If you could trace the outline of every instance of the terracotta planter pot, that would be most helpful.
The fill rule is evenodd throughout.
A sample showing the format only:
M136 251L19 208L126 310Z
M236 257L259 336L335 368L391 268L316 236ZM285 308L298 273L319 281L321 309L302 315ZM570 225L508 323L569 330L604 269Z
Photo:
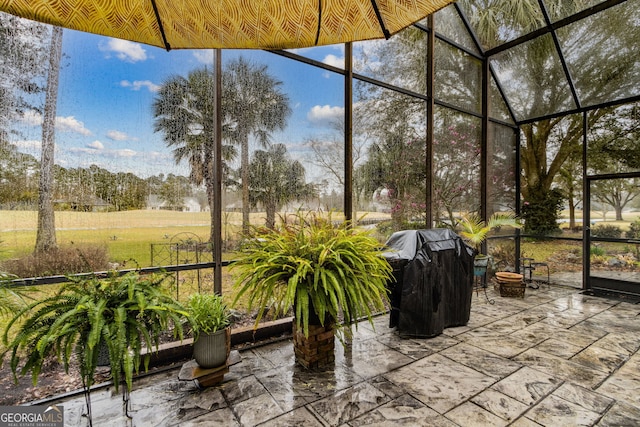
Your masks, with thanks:
M503 297L517 297L524 298L524 294L526 287L523 281L523 276L522 274L507 272L496 272L496 278L500 286L500 295Z

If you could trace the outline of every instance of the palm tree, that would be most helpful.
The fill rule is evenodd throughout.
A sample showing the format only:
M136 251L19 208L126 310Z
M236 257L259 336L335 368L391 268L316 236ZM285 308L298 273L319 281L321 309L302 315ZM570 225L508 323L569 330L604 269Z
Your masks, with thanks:
M211 214L211 224L210 241L214 242L214 211L213 207L214 187L215 110L214 99L215 77L211 71L205 68L201 68L190 72L186 78L178 75L171 76L165 81L153 103L153 109L155 118L154 131L164 133L164 143L169 147L173 147L173 153L176 163L186 160L190 166L190 179L194 184L199 185L204 183ZM225 159L234 158L234 152L226 146Z
M303 166L299 161L294 161L288 156L285 144L274 144L266 151L258 150L254 153L254 157L250 164L249 171L250 181L249 192L251 207L261 203L266 211L266 226L271 229L275 229L275 219L276 211L291 201L314 198L316 192L314 186L305 182L305 171Z
M242 208L243 213L242 222L243 231L247 233L249 225L249 137L253 137L261 146L266 147L269 143L271 132L285 129L287 119L291 113L288 96L280 90L282 82L269 75L266 65L252 64L241 57L229 63L223 75L223 110L227 118L231 120L228 132L223 137L240 146L241 156Z
M505 226L521 229L522 225L517 217L512 212L494 212L486 222L477 214L473 213L464 214L458 223L459 233L462 238L469 244L473 246L477 253L481 251L481 246L487 238L490 231Z

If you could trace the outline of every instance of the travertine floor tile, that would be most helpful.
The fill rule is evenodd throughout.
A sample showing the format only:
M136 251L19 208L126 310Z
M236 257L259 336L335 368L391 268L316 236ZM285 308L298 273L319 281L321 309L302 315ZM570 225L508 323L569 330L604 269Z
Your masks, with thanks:
M600 393L617 400L626 402L633 405L640 407L640 376L628 375L629 374L616 373L605 380L596 390Z
M288 426L321 427L325 425L319 421L307 408L301 407L303 408L297 408L280 416L271 419L259 425L262 427L284 427Z
M367 383L361 383L345 390L343 390L328 397L310 404L310 408L325 421L330 425L336 426L358 417L386 403L391 399L376 388Z
M357 418L349 422L349 425L356 427L372 425L379 427L393 427L397 426L420 427L457 427L457 425L444 417L409 395L404 394L372 411Z
M494 383L495 379L451 360L440 355L432 355L385 375L387 379L404 389L425 404L441 414L445 413Z
M615 402L608 410L596 425L599 427L612 427L631 426L629 427L637 426L640 419L640 407L631 405L624 402Z
M535 370L528 367L523 367L515 373L493 385L491 388L515 399L527 405L532 405L561 385L561 380L546 373Z
M248 426L253 426L280 415L283 412L271 395L267 393L265 393L243 400L231 405L231 408L238 419L241 425Z
M496 378L496 380L501 379L521 368L521 364L482 349L473 346L467 343L462 343L444 350L440 354L482 373Z
M592 369L608 373L612 373L618 369L629 357L627 351L616 351L607 349L593 345L576 354L569 360L579 363Z
M470 402L466 402L461 405L456 407L447 413L445 416L461 426L496 426L494 427L506 426L508 422L481 407Z
M586 409L581 406L565 400L554 395L551 395L543 400L532 409L526 413L525 417L530 419L543 426L553 427L562 426L592 426L600 417L599 413Z
M599 370L591 369L579 363L563 359L535 349L531 349L517 356L515 360L521 363L539 371L548 373L552 376L584 386L588 388L592 388L606 379L608 374Z
M527 410L529 406L493 389L487 389L470 400L477 405L507 421L512 421L518 417Z
M539 350L564 359L569 359L575 355L583 350L583 347L577 346L562 340L554 339L548 339L536 346L535 349Z

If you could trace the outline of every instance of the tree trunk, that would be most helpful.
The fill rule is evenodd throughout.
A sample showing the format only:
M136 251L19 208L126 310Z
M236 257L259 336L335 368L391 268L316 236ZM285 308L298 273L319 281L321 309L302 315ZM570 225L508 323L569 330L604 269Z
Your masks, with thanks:
M205 165L204 169L205 175L204 177L205 187L210 217L210 228L209 243L214 244L216 236L216 220L214 204L215 198L215 190L216 180L214 179L215 175L215 166L216 158L214 160L212 144L215 143L208 139L206 143L204 161ZM207 134L214 135L212 131Z
M272 230L275 229L275 220L276 208L276 204L270 201L266 201L265 205L266 217L266 224L265 222L266 227Z
M623 221L623 217L622 214L623 208L620 204L616 204L615 206L614 204L616 222L617 221Z
M572 181L572 177L569 175L567 178L567 189L566 187L567 202L569 209L569 230L573 231L576 227L575 216L576 205L575 188Z
M52 34L44 114L42 129L42 142L38 208L38 223L35 252L40 253L57 248L55 229L55 221L52 197L54 188L54 179L53 175L54 165L55 137L55 123L60 64L62 49L62 28L53 26Z
M216 222L216 213L214 208L215 192L214 183L207 183L206 188L207 197L209 209L210 217L210 230L209 243L214 244L217 235L215 226Z
M249 195L249 158L248 135L241 135L241 168L242 202L242 232L246 234L249 230L250 219L249 212L250 214Z
M568 200L569 208L569 226L570 230L574 230L576 228L575 213L575 203L572 195Z

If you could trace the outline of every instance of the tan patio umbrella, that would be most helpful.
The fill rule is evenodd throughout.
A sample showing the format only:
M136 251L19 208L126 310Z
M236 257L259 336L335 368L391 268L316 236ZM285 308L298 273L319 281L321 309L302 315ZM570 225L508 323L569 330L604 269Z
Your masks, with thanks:
M455 0L0 0L0 10L17 16L58 26L142 43L167 49L243 48L248 49L280 49L332 44L389 37L450 3Z

